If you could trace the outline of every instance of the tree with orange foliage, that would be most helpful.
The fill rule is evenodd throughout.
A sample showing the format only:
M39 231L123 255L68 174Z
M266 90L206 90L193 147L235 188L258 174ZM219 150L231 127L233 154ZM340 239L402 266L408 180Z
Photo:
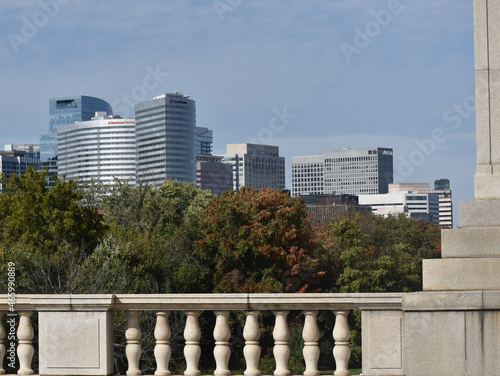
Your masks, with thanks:
M215 292L302 292L314 290L321 275L318 268L319 262L316 256L317 248L304 204L298 199L292 199L289 195L277 190L271 189L254 190L244 187L238 193L226 192L220 197L214 199L204 212L199 221L203 236L197 245L203 261L211 266L214 271L213 282Z

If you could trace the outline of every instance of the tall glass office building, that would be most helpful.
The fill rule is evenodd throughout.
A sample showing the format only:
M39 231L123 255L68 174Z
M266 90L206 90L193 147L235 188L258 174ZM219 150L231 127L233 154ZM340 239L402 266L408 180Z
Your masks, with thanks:
M49 130L41 133L40 138L40 163L42 168L47 167L51 176L58 173L57 164L57 130L59 126L64 125L72 124L76 122L89 121L94 117L96 112L105 112L109 115L113 114L111 105L101 99L93 97L81 96L60 97L50 98L49 103Z
M156 186L162 185L166 179L171 179L188 182L196 182L195 160L196 156L196 116L195 101L180 93L176 92L157 96L152 100L139 103L135 106L137 154L137 174L140 181Z

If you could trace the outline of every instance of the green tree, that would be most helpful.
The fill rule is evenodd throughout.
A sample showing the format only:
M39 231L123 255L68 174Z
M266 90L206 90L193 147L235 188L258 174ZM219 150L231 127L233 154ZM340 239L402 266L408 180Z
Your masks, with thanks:
M329 291L352 292L408 292L422 290L422 269L421 264L423 259L440 257L440 230L435 224L414 220L403 215L385 218L367 214L348 215L341 220L330 225L322 235L322 239L325 249L325 267L330 264L329 271L337 280L324 281L330 284L324 288Z
M326 273L321 285L324 291L334 292L407 292L422 290L422 259L440 257L440 230L435 224L414 220L403 215L385 218L367 214L350 214L318 231L317 230L318 241L322 243L324 249L322 261L322 268ZM356 310L350 317L352 362L358 366L361 361L361 314ZM330 331L328 324L332 320L322 320L320 325L326 325L323 330Z
M1 183L4 191L0 196L0 225L2 229L0 237L2 257L7 261L15 262L18 275L16 279L18 284L17 291L22 292L57 293L74 291L74 278L78 265L92 252L106 232L106 227L96 209L81 206L82 195L78 192L76 181L62 181L56 178L53 188L47 188L46 183L48 175L46 171L38 172L28 168L27 173L20 176L12 175L7 182L4 174Z

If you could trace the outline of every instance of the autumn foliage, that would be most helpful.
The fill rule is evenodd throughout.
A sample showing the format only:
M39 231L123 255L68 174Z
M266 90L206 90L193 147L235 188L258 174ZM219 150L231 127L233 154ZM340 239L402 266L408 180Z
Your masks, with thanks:
M213 282L215 292L303 292L315 289L319 278L322 273L318 271L319 260L315 254L317 247L308 219L305 206L297 199L293 199L279 191L271 189L264 189L259 191L243 188L239 193L227 192L221 197L216 197L207 208L200 221L200 228L202 232L202 238L197 244L202 260L214 267Z

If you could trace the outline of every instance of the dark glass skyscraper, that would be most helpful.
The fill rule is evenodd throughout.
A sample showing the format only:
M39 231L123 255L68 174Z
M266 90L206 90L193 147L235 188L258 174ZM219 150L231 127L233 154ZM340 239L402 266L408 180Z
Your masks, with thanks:
M51 176L57 173L57 128L62 125L72 124L76 122L89 121L94 117L96 112L107 112L108 115L112 115L112 108L107 102L101 99L93 97L81 96L61 97L51 98L49 101L49 130L41 133L40 138L40 163L42 168L47 167Z

